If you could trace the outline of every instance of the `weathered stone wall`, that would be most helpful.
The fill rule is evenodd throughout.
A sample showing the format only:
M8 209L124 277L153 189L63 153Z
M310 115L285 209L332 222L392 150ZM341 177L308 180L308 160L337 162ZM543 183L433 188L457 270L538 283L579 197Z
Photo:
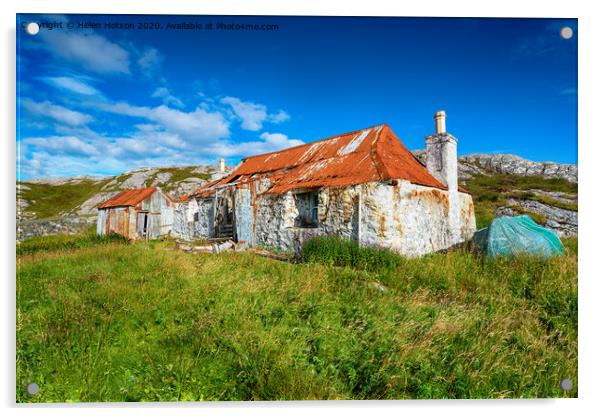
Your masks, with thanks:
M450 204L448 192L437 189L415 185L405 181L398 181L395 185L377 182L341 188L326 188L318 192L319 203L318 210L319 226L312 228L296 227L295 221L299 214L294 191L283 194L259 194L252 204L242 204L250 194L237 194L237 227L244 225L247 231L252 232L250 226L254 225L255 233L254 242L245 233L246 241L251 245L278 248L284 250L291 250L298 254L304 241L319 235L334 235L357 241L361 244L388 248L408 256L416 256L447 248L456 243L450 225ZM460 228L461 241L470 238L475 230L474 209L470 195L458 192L458 209L456 222ZM201 200L195 236L206 236L213 213L213 199Z
M174 223L171 235L175 237L190 241L196 238L209 238L214 236L213 223L213 218L214 198L208 198L200 199L192 198L187 201L177 204L174 213Z
M449 195L446 191L412 184L406 181L400 181L395 185L377 182L362 185L360 209L360 244L385 247L407 256L417 256L447 248L456 243L450 225ZM465 240L471 237L475 229L474 209L470 195L458 193L458 221L460 228L460 239Z
M290 192L280 195L261 195L256 198L255 205L255 243L257 246L276 247L286 250L292 249L293 236L291 232L294 227L294 222L297 215L297 211L293 194Z
M319 216L319 227L326 235L336 235L342 238L358 240L359 198L360 186L353 186L345 188L338 188L324 189L320 192L319 197L318 218Z
M447 191L412 184L406 181L400 181L395 185L380 183L373 183L362 185L360 212L360 244L385 247L407 256L417 256L447 248L459 242L470 238L476 229L473 204L471 196L463 193L455 193L457 210L450 210L450 198Z
M298 206L295 199L295 195L292 191L282 195L262 195L257 198L256 205L256 246L277 247L284 250L291 250L298 254L303 243L310 238L321 235L337 235L341 237L357 240L358 208L358 186L353 186L342 189L323 189L318 193L319 203L318 210L319 226L312 228L295 227L295 219L299 216Z
M175 237L190 241L194 238L194 206L196 206L198 212L198 206L193 198L188 201L179 203L176 204L174 210L174 217L173 226L170 234Z
M215 233L213 224L214 212L214 198L205 198L197 201L198 206L198 210L197 221L195 221L194 236L197 238L209 238L214 237Z
M276 247L297 252L304 241L318 235L335 235L357 241L364 245L386 247L407 256L416 256L447 248L458 242L454 237L450 225L449 195L446 191L411 184L405 181L400 181L395 185L377 182L338 189L324 189L319 192L319 226L315 228L302 228L294 226L298 212L293 192L282 195L260 195L257 200L256 223L256 244L261 246ZM456 222L459 226L460 240L465 240L471 237L475 229L474 207L470 195L458 193L458 209Z
M237 190L234 192L235 204L234 222L236 230L235 235L239 242L244 241L249 245L254 245L254 234L253 236L254 223L253 208L251 204L251 193L249 187L247 186Z

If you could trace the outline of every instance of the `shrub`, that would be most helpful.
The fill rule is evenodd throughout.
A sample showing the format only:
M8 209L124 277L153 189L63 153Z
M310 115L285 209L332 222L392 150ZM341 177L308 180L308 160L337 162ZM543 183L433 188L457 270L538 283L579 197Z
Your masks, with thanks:
M370 271L382 271L394 269L404 261L402 257L389 250L381 248L360 246L354 241L333 236L324 236L310 239L304 243L301 252L302 261L339 266L348 266L356 269Z

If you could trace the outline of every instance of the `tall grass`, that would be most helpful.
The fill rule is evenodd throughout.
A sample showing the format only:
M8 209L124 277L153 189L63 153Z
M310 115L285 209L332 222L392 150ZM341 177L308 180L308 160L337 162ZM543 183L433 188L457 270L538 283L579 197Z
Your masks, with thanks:
M303 261L338 266L348 266L358 270L374 271L391 270L401 264L402 258L389 250L375 247L370 247L360 246L354 241L340 238L335 236L320 236L311 239L305 242L302 247L301 256Z
M16 250L17 256L28 254L34 254L38 252L42 252L68 250L87 247L91 247L99 245L116 243L125 244L130 243L126 237L114 233L100 236L92 232L83 234L67 235L66 234L43 236L35 237L24 241L17 245Z
M535 258L484 259L459 251L401 260L400 264L356 262L357 268L334 266L336 262L291 264L256 256L250 253L193 254L171 251L169 242L100 245L64 251L60 256L21 256L17 276L17 402L76 401L140 401L460 398L577 397L577 243L565 240L567 254L547 261ZM568 377L576 387L567 393L561 390L558 383ZM40 385L40 392L31 398L25 391L28 382Z

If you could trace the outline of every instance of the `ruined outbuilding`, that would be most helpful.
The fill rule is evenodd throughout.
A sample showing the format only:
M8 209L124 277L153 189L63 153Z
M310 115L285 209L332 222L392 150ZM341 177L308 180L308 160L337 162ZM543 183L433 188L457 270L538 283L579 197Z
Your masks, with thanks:
M158 188L152 187L143 189L136 189L123 191L98 206L97 231L98 235L113 233L120 234L133 240L146 240L155 239L161 236L169 234L173 226L174 210L174 201Z
M423 165L411 154L386 123L275 152L245 158L230 175L201 187L176 206L173 234L184 239L211 237L229 237L237 241L244 241L250 246L263 246L298 251L304 241L317 235L335 235L354 240L361 244L388 248L407 256L415 256L447 248L468 239L475 230L474 206L470 194L457 186L457 140L445 131L445 112L437 112L436 117L436 134L426 137L427 165Z

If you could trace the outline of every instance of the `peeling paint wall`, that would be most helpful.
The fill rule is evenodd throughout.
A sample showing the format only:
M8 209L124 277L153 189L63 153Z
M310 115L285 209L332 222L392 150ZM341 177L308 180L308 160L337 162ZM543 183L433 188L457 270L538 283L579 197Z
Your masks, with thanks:
M274 247L280 248L286 250L292 248L292 243L293 237L290 230L294 227L294 221L298 214L292 192L287 193L274 195L265 194L258 197L255 202L256 207L255 220L255 242L257 246Z
M250 245L254 245L254 238L253 233L254 227L253 208L251 204L251 193L249 187L246 186L241 189L237 189L234 194L235 198L235 210L234 214L236 231L235 235L238 241L245 241Z
M343 188L323 189L319 191L319 226L315 228L302 228L294 226L298 213L293 193L289 192L283 195L263 195L258 197L256 219L256 243L261 246L276 247L297 252L304 241L318 235L334 235L357 241L361 244L388 248L407 256L417 256L447 248L456 243L450 224L450 215L454 215L450 208L450 203L448 193L439 189L414 185L406 181L398 181L396 185L377 182ZM463 193L458 193L459 218L455 217L460 226L461 241L470 238L475 230L474 209L471 196Z
M396 185L373 183L362 185L361 228L361 244L385 247L407 256L417 256L447 248L457 243L452 226L454 222L460 224L460 241L471 237L475 230L474 209L471 196L463 193L457 194L460 215L454 210L450 210L450 201L447 191L412 184L406 181L399 181Z
M187 201L175 205L174 212L174 216L171 234L175 237L190 241L194 239L195 229L195 215L199 210L197 202L193 197Z
M197 219L195 222L194 234L195 238L209 238L214 237L214 229L213 225L214 211L214 198L204 198L197 201L198 207L198 212Z
M298 227L295 222L299 215L299 204L292 190L283 194L258 194L257 190L264 190L268 184L258 181L235 191L235 225L237 238L255 246L273 247L298 253L304 241L319 235L335 235L356 241L361 244L388 248L407 256L417 256L447 248L459 241L453 236L459 232L461 241L470 238L475 230L474 206L470 195L463 193L455 193L457 210L450 209L450 198L448 192L435 188L416 185L400 180L389 183L375 182L343 188L326 188L318 190L318 226L311 228ZM198 214L194 232L194 237L211 237L213 232L214 197L199 200ZM176 223L184 217L184 213L178 213ZM459 231L453 232L453 224L458 224ZM174 225L174 230L179 230L180 226ZM298 190L301 194L309 190Z
M298 254L304 241L320 235L337 235L343 238L349 238L357 240L358 219L358 186L341 189L323 189L318 192L319 203L318 210L319 226L311 228L295 227L295 221L299 214L298 208L293 191L284 194L270 195L262 195L258 197L256 202L257 208L255 221L256 237L256 246L276 247L285 250L291 250Z

